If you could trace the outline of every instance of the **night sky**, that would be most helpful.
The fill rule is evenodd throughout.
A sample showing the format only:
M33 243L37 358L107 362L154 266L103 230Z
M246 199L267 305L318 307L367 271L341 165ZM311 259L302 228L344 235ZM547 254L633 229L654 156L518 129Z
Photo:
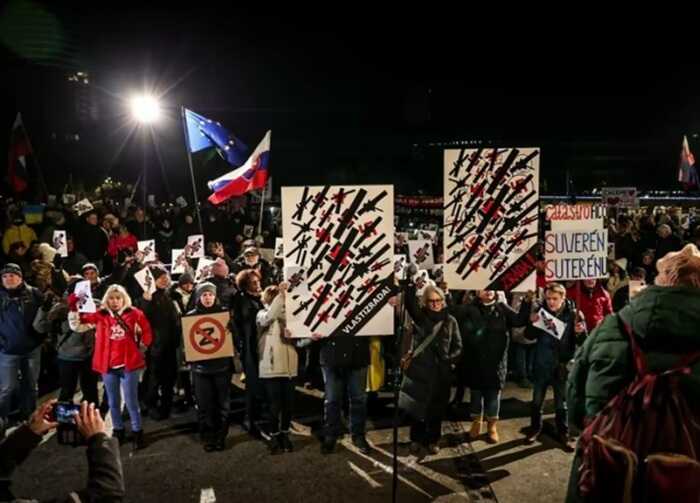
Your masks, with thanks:
M587 190L601 183L673 189L682 136L700 131L697 64L684 54L681 37L673 38L674 46L664 47L657 37L644 37L642 29L599 20L578 26L541 20L537 23L443 10L381 13L343 5L304 14L271 8L255 16L239 7L204 6L198 10L167 8L63 7L12 0L2 11L0 31L9 77L3 81L4 122L8 131L16 112L21 111L50 182L62 186L70 173L90 184L110 175L133 181L146 161L153 190L163 197L166 190L158 160L160 155L171 193L190 193L178 108L181 104L221 122L253 148L267 129L272 129L272 170L275 186L311 183L396 183L398 193L441 193L442 141L475 140L503 146L541 146L545 192L562 193L565 169L571 170L576 189ZM125 102L132 93L146 88L161 94L168 118L154 127L153 136L139 129L127 140L131 128ZM90 116L77 116L65 75L78 69L90 73ZM204 193L204 183L227 170L223 161L195 156L198 185ZM64 142L67 132L79 133L80 142Z

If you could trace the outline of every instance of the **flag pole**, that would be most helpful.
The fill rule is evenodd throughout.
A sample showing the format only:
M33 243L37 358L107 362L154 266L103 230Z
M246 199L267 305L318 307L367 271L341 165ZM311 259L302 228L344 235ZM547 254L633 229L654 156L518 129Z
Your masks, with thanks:
M44 196L48 197L48 190L44 179L42 170L39 161L39 159L35 152L32 144L26 129L20 113L18 111L18 115L20 119L20 124L29 148L33 160L36 165L39 176L40 183L44 192Z
M261 196L260 211L258 227L258 234L256 235L262 235L262 224L263 220L264 202L267 184L267 182L266 182L262 190Z
M189 135L186 123L185 110L184 106L181 106L181 113L182 121L186 143L185 147L187 152L189 168L190 174L197 219L200 234L204 234L200 210L197 195L190 148L190 142Z

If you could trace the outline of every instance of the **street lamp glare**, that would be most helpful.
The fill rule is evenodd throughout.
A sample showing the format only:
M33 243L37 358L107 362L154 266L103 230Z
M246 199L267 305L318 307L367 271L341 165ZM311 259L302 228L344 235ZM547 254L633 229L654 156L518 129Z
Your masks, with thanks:
M134 96L131 100L131 108L133 117L137 122L146 124L155 122L160 117L160 107L156 98L149 95L142 95L138 96Z

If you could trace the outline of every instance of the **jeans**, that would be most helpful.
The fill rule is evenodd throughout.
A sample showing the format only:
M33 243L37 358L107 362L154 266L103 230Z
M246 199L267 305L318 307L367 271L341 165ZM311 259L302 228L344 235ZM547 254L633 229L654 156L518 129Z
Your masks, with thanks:
M124 393L124 397L129 414L132 432L141 431L141 416L138 398L138 389L140 370L127 371L123 368L111 369L106 373L101 375L107 392L111 417L114 428L120 430L124 429L124 424L122 418L122 390Z
M82 395L82 399L99 406L98 399L98 387L97 389L98 375L92 369L91 360L75 361L64 360L60 358L58 360L60 387L59 401L68 401L72 403L79 379Z
M322 370L325 386L325 393L324 406L326 435L335 438L340 437L341 427L341 402L344 392L349 397L350 429L352 435L364 435L367 412L366 404L367 400L366 389L367 367L355 368L344 368L323 366Z
M542 429L542 422L543 406L548 386L552 386L554 396L555 408L555 420L557 429L560 434L568 434L567 413L567 406L565 400L565 390L566 380L556 376L545 382L535 382L533 388L533 396L531 416L531 425L534 430L539 431Z
M277 378L260 379L267 391L270 407L271 423L270 432L274 435L280 432L287 433L290 428L294 394L294 382L292 378L282 377Z
M486 419L498 419L500 408L501 390L497 389L485 389L481 390L472 388L470 392L471 415L478 418L485 414Z
M193 386L198 408L198 418L201 434L219 434L224 437L228 431L230 407L230 396L231 374L227 372L220 372L208 374L194 372L193 377Z
M532 375L534 356L534 344L528 345L513 343L513 372L515 380L532 379Z
M11 400L19 386L21 399L20 410L23 416L29 416L36 408L38 392L38 381L41 359L41 348L39 347L25 355L11 355L0 352L0 418L6 418L11 412L12 407ZM22 376L21 382L17 376L20 371Z

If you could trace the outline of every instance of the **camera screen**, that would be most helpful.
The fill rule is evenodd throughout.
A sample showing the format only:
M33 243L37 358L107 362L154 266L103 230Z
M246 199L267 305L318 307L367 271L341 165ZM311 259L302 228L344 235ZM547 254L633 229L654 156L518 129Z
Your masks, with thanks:
M75 404L65 403L57 403L55 410L56 421L60 423L69 424L75 424L75 414L79 412L80 406Z

